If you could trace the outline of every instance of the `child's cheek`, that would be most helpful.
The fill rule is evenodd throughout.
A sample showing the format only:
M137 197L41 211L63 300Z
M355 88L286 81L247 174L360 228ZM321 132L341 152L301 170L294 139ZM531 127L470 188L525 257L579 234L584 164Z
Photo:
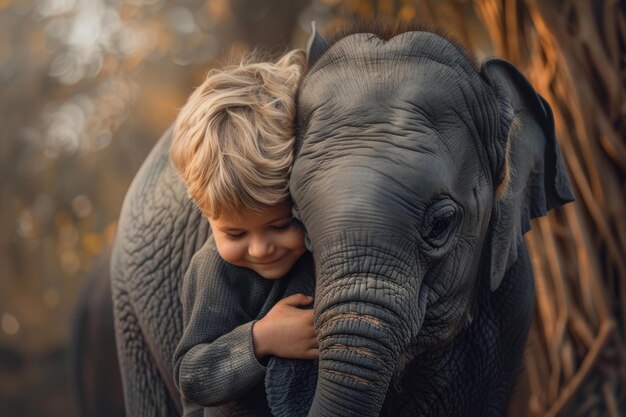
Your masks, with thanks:
M304 253L305 249L304 237L304 233L303 229L295 229L290 235L289 247L293 250L299 252Z
M241 251L239 247L235 242L232 242L225 240L221 242L217 246L218 251L221 257L226 261L233 264L237 264L240 260L242 256L239 255Z

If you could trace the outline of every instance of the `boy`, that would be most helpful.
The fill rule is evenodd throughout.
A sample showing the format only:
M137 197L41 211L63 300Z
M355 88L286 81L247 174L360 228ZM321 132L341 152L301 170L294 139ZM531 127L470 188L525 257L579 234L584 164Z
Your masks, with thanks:
M185 416L200 408L196 405L215 406L240 397L262 381L265 369L260 363L268 354L287 358L314 359L319 355L311 310L296 308L312 304L313 298L298 293L277 302L286 287L279 280L293 269L297 274L299 260L306 251L303 240L303 229L292 219L288 183L293 157L293 120L295 112L295 95L305 62L304 51L293 50L274 63L242 64L236 67L211 72L182 109L175 123L170 154L173 163L185 182L190 196L210 222L212 236L193 258L184 279L181 291L184 320L183 335L174 354L174 379L185 403Z

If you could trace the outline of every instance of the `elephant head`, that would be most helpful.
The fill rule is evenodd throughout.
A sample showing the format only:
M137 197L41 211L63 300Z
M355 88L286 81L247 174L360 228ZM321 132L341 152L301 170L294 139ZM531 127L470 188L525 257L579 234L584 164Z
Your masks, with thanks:
M430 391L479 366L494 361L493 372L488 371L474 384L495 384L510 388L524 344L532 311L532 274L522 236L530 227L530 219L573 199L555 136L550 108L512 64L495 58L480 65L457 44L440 34L418 28L378 26L350 29L328 40L314 32L309 44L309 69L302 82L298 100L297 155L290 182L295 214L307 229L307 243L315 258L316 276L315 324L320 346L319 375L309 416L375 416L394 406L389 397L395 376L428 368L433 371L431 383L417 382ZM407 384L400 389L416 395ZM466 411L459 415L488 415ZM492 344L481 350L476 345Z

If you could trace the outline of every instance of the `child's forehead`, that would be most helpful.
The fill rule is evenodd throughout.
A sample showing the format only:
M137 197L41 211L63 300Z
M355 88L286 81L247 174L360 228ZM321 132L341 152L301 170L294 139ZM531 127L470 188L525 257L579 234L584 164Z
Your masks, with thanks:
M279 220L284 218L291 217L291 212L292 204L287 201L275 205L265 206L258 209L252 209L250 208L223 210L219 217L211 220L218 223L227 224L232 227L239 225L243 226L258 222Z

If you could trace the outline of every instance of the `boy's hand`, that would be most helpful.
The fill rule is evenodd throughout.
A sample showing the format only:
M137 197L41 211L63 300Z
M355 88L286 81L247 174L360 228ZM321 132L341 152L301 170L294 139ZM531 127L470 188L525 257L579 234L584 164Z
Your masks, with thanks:
M319 355L319 350L313 326L313 310L305 310L297 307L309 305L313 302L313 298L302 294L295 294L278 301L264 317L254 324L252 332L255 356L260 359L268 355L272 355L284 358L301 359L316 359Z

